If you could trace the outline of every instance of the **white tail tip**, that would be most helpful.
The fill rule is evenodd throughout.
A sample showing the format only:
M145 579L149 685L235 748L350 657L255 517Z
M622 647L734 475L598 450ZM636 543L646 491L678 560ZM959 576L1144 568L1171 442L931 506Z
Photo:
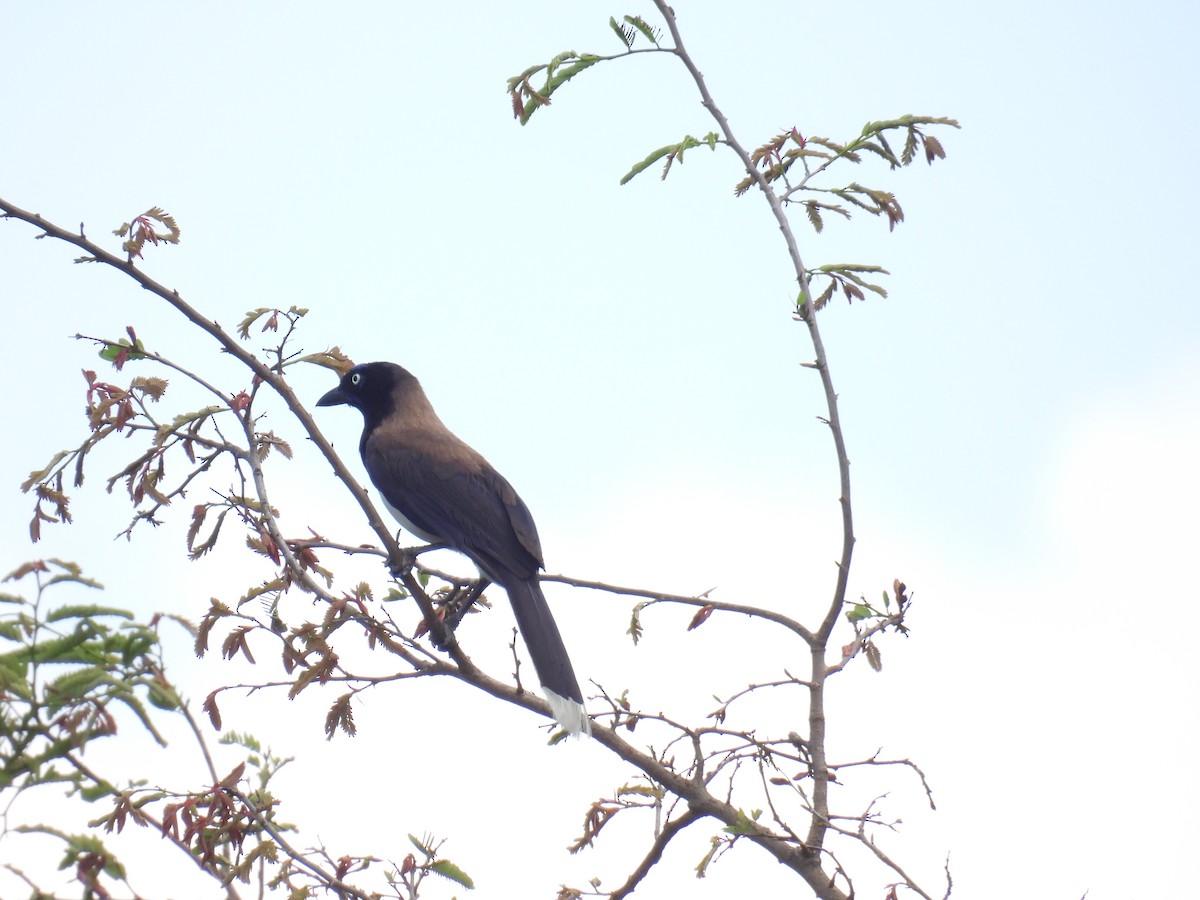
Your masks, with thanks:
M582 735L587 736L591 734L591 722L581 704L563 697L544 687L543 691L556 721L561 725L568 734L573 736Z

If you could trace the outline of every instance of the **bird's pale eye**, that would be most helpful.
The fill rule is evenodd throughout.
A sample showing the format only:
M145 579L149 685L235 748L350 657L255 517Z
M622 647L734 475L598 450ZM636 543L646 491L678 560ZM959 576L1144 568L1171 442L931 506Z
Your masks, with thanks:
M362 377L360 373L355 373L351 375L351 381L352 385L357 386L361 383Z

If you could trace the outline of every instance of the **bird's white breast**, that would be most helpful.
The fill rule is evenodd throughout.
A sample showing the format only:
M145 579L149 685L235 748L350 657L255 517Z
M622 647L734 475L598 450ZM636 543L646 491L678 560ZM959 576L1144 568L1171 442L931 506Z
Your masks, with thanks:
M442 538L419 528L408 519L400 510L395 507L384 497L380 493L380 499L386 508L395 519L401 524L403 528L419 538L431 543L443 543Z

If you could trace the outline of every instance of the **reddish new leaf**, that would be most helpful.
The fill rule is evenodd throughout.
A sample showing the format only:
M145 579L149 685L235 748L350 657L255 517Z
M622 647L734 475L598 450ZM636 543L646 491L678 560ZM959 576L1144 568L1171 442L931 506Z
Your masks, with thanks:
M687 630L690 631L705 623L713 611L715 607L711 605L706 605L699 608L689 623Z
M235 788L242 778L245 770L245 762L241 762L228 774L221 780L220 786L227 790L231 790Z
M339 728L349 736L354 736L356 732L356 726L354 722L351 700L353 695L348 692L337 699L328 712L325 723L325 731L327 738L331 739Z
M222 722L221 715L216 700L217 691L213 691L208 695L203 704L203 709L207 714L215 730L220 731ZM165 831L166 825L164 820L164 829Z
M254 626L242 626L231 632L226 638L222 646L222 654L224 658L231 659L240 652L244 655L247 660L253 664L256 662L249 648L247 636Z

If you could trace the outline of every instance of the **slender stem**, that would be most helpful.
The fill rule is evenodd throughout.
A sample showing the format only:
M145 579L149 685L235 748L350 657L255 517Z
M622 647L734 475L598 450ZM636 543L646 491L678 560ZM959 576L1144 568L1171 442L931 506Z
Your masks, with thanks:
M688 809L675 819L668 821L659 832L646 856L622 886L610 894L610 900L621 900L630 895L652 869L661 859L667 845L677 834L701 817L695 810Z
M268 384L276 391L299 422L309 438L332 465L336 474L350 491L364 512L372 529L380 539L391 560L400 560L405 556L398 546L391 530L386 526L364 490L321 432L303 404L282 376L246 349L217 323L203 315L183 299L178 291L167 288L133 265L132 261L123 259L91 241L81 232L76 234L0 198L0 215L25 221L42 229L44 234L80 248L88 254L85 260L105 264L127 275L147 290L166 301L190 321L217 341L225 351L247 366L261 382ZM413 594L431 631L441 638L446 639L445 629L424 592ZM462 661L461 651L457 651L456 662ZM296 569L303 579L302 569Z
M817 640L811 631L792 618L768 609L746 605L716 601L703 596L691 596L672 594L581 579L559 574L546 574L539 577L541 581L559 583L577 587L621 595L643 597L652 602L665 602L700 607L710 607L714 609L763 619L782 626L798 635L812 646Z
M247 350L217 323L203 315L183 299L178 292L158 282L134 265L91 241L82 232L77 234L43 219L40 215L20 208L0 198L0 214L25 221L42 229L46 235L76 246L85 252L91 260L107 265L127 275L144 288L166 301L190 321L217 341L223 349L246 366L262 381L270 385L281 397L298 420L308 436L333 466L336 474L344 482L366 514L370 525L388 550L396 546L391 531L384 523L365 492L319 429L285 379Z
M139 809L138 815L147 822L167 840L178 849L182 851L200 870L211 876L219 879L221 873L209 865L201 858L192 853L188 844L178 838L169 828L164 830L162 821L144 809ZM68 752L59 756L87 778L95 785L104 785L108 783L100 774L91 769L83 761L78 754ZM228 896L237 897L237 893Z
M358 900L369 900L379 895L366 893L339 879L335 873L327 871L312 861L309 855L292 846L272 821L243 794L235 790L226 788L229 794L241 801L257 823L283 850L298 866L309 871L322 887L336 891L338 897L351 898Z
M824 618L811 647L811 677L809 715L809 738L813 783L813 813L806 843L810 850L820 851L829 822L828 796L830 776L826 754L826 721L824 703L824 688L826 676L825 649L845 599L854 544L849 467L838 403L811 297L807 271L781 200L754 163L750 155L734 134L726 117L715 102L701 73L684 46L673 11L665 0L653 0L671 33L675 53L690 73L702 99L702 104L717 123L727 144L736 154L766 200L783 236L800 291L799 316L807 326L815 354L815 363L811 365L819 374L825 395L828 414L827 420L834 442L839 471L843 540L834 590ZM809 882L819 892L832 886L825 883L819 885Z

